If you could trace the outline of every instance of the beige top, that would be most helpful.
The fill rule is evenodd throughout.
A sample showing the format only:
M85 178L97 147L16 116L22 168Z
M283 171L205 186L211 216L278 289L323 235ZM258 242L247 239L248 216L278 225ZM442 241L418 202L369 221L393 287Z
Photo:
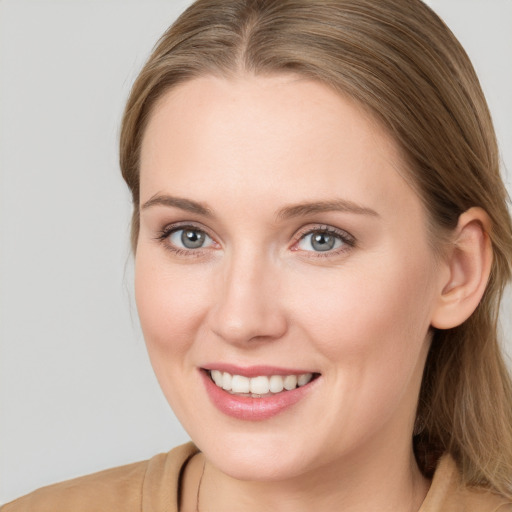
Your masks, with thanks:
M181 473L187 462L198 450L191 442L176 448L165 454L159 454L149 460L115 468L42 488L3 506L0 512L178 512L178 493ZM486 491L472 490L460 486L459 473L451 456L443 456L435 473L431 487L419 512L512 512L512 502Z

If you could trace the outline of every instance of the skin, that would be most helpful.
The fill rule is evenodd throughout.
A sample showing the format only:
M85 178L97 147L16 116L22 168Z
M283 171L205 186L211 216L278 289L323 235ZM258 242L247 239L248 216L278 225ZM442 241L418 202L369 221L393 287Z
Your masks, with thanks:
M167 400L201 452L188 466L184 481L182 510L195 510L199 476L205 463L200 499L211 510L261 510L418 511L430 484L421 476L412 454L411 439L421 378L430 341L429 331L450 277L450 266L437 259L429 243L427 217L420 200L404 178L405 167L397 147L382 127L359 107L322 84L287 74L270 77L241 76L234 79L207 77L192 80L169 91L157 105L146 129L141 152L141 226L136 255L136 301L151 361ZM310 391L300 402L269 420L250 422L228 417L216 409L207 395L198 369L212 362L299 368L321 374ZM340 241L333 251L315 252L305 231L328 227L350 233L352 244ZM209 235L205 247L179 250L179 237L162 235L168 225L191 225ZM344 200L359 209L314 211L287 217L276 213L293 204ZM206 205L210 215L154 201L165 194Z

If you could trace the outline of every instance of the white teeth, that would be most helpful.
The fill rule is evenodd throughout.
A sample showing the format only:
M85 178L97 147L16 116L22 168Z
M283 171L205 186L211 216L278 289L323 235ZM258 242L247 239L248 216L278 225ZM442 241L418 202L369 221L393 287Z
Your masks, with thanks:
M233 375L231 383L231 390L235 393L249 393L250 389L250 379L246 377L238 375Z
M212 370L211 372L211 376L217 386L222 387L222 383L223 379L222 372L221 372L217 370Z
M296 388L297 384L297 376L295 375L289 375L284 378L284 388L287 390L291 390Z
M276 393L281 392L284 388L284 386L283 377L278 375L274 375L270 377L269 382L269 389L272 393Z
M269 378L265 376L259 376L250 379L250 389L251 393L261 395L269 393Z
M259 376L250 378L240 375L232 375L227 372L222 372L218 370L211 370L210 373L212 379L218 387L220 387L227 391L238 394L257 396L266 395L270 393L279 393L285 390L289 391L307 384L313 379L313 373L306 373L298 375L291 375L283 376L279 375L265 376Z
M301 386L303 386L310 382L312 378L312 374L310 373L305 373L307 374L303 374L299 375L297 384L298 384L299 388Z
M227 391L231 391L232 375L226 372L224 372L222 376L222 388Z

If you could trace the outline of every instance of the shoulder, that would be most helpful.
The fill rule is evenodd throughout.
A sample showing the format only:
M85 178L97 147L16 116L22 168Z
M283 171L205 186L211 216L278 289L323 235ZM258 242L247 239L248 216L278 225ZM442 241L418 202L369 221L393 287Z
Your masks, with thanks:
M485 489L471 488L464 486L461 481L460 475L455 462L450 455L444 455L439 462L435 472L431 487L419 512L444 512L449 510L451 512L512 512L512 502L503 497Z
M75 512L90 510L94 510L94 504L100 503L104 510L140 510L140 492L143 480L150 461L144 461L103 471L41 488L2 507L1 512L15 512L35 511L39 512L67 510Z
M179 477L182 468L190 457L197 453L197 448L190 442L172 450L168 453L159 454L148 460L110 469L45 487L9 503L0 508L1 512L94 512L98 511L119 512L132 512L146 510L169 512L175 510L177 501Z

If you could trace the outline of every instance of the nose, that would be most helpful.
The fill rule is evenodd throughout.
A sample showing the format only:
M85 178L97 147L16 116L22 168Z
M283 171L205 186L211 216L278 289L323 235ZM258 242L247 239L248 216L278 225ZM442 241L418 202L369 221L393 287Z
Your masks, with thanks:
M276 340L284 335L288 327L285 311L281 306L279 289L281 285L277 269L272 268L272 263L254 255L250 256L240 256L225 262L221 277L222 281L218 289L214 305L210 312L210 327L214 334L231 344L247 346L247 342Z

